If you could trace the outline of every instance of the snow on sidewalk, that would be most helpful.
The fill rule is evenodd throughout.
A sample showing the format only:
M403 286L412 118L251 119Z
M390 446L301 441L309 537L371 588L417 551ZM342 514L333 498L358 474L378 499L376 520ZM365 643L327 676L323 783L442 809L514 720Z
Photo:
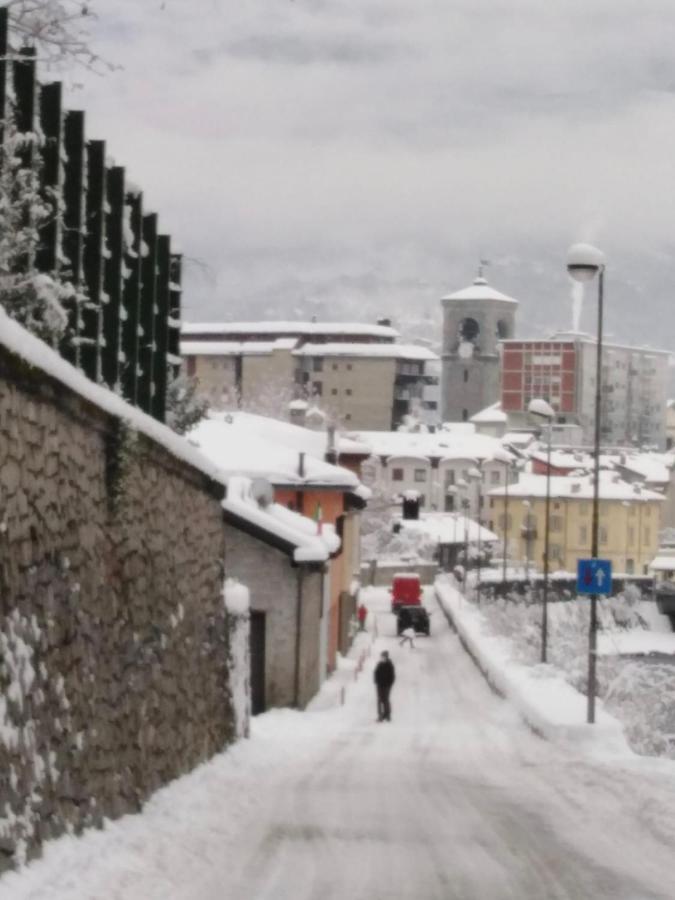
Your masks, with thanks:
M450 617L464 645L494 688L514 704L528 724L539 733L551 740L574 745L577 750L584 747L595 755L628 758L634 756L627 744L621 723L603 710L600 701L596 701L596 723L590 726L586 721L586 697L574 689L555 668L549 665L528 666L514 661L511 643L508 638L492 634L481 611L466 600L448 576L440 576L435 585L436 595L442 607Z

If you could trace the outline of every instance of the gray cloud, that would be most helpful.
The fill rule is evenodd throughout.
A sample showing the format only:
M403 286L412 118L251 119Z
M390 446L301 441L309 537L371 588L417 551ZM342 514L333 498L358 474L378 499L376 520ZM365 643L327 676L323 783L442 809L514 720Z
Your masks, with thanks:
M106 137L116 158L125 163L189 255L206 260L214 277L189 274L186 298L192 310L239 315L244 310L293 310L322 304L329 310L381 312L388 302L401 318L421 326L438 316L438 294L468 281L480 254L492 257L494 282L523 299L522 327L541 331L567 304L568 288L561 262L566 244L580 236L601 242L611 261L610 327L649 340L648 309L662 317L659 340L675 340L675 324L667 302L673 289L675 114L675 8L671 2L622 0L388 0L261 0L255 3L167 0L164 10L131 0L99 0L98 48L125 68L105 78L89 79L76 103L88 109L91 134Z

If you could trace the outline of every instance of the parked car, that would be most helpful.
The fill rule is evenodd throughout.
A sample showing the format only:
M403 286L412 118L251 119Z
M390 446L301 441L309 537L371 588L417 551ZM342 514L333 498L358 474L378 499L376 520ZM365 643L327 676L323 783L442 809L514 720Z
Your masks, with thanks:
M397 617L397 635L399 636L407 629L412 628L416 634L430 635L430 615L426 609L420 605L413 606L399 606L396 613Z
M417 606L421 604L422 592L421 584L419 575L412 573L398 573L393 576L392 586L390 590L392 606L392 612L396 612L399 606Z

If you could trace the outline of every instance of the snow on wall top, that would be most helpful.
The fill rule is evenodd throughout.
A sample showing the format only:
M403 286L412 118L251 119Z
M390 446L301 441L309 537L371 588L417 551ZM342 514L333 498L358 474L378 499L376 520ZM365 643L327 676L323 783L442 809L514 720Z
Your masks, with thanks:
M222 505L225 510L243 519L294 547L293 557L295 562L322 562L328 560L331 554L338 550L341 542L333 527L327 524L321 525L302 515L275 503L264 506L259 505L252 494L251 488L252 482L248 477L234 476L228 482L227 495Z
M602 500L623 500L631 502L663 501L663 495L643 488L636 484L629 484L611 471L600 471L599 495ZM593 498L593 475L561 476L552 475L550 479L550 496L556 498L582 499L587 500ZM517 483L509 485L509 496L529 498L529 497L542 498L546 496L546 475L522 474ZM504 492L502 487L489 492L489 496L503 496Z
M225 484L225 476L211 460L186 439L144 412L128 403L112 391L93 382L42 341L34 336L12 319L0 307L0 344L32 366L53 378L86 400L108 413L129 423L131 427L153 440L177 458L199 470L215 481Z
M293 351L294 356L329 356L390 358L423 361L439 361L439 356L426 347L412 344L390 343L385 344L338 342L332 343L308 343Z
M454 293L444 296L442 300L447 301L470 300L497 300L514 304L518 304L517 300L492 288L484 278L478 277L473 281L472 285Z
M257 322L235 322L205 323L183 322L181 333L187 336L198 334L219 334L231 336L249 334L270 334L277 333L287 335L307 336L316 335L348 335L384 338L393 340L399 337L399 332L388 326L358 323L291 321L259 321Z

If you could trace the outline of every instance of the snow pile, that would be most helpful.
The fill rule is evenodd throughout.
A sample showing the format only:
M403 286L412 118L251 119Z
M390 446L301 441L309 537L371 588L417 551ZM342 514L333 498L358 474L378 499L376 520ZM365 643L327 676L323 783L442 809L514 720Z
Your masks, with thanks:
M248 588L240 583L237 579L231 578L227 578L223 590L223 595L226 609L229 614L235 616L243 616L247 615L250 609L250 593Z
M226 578L223 590L223 597L228 619L229 644L228 665L228 677L235 720L235 733L237 738L249 737L250 713L250 646L249 642L250 626L249 612L250 606L250 597L248 588L232 578Z
M517 652L509 639L491 633L485 616L465 600L449 579L440 577L435 584L436 594L442 607L452 620L462 642L494 688L511 700L531 727L551 740L586 747L610 756L631 755L619 721L607 714L600 703L596 703L596 722L592 727L586 723L586 698L571 686L560 672L547 665L528 666L515 660Z

